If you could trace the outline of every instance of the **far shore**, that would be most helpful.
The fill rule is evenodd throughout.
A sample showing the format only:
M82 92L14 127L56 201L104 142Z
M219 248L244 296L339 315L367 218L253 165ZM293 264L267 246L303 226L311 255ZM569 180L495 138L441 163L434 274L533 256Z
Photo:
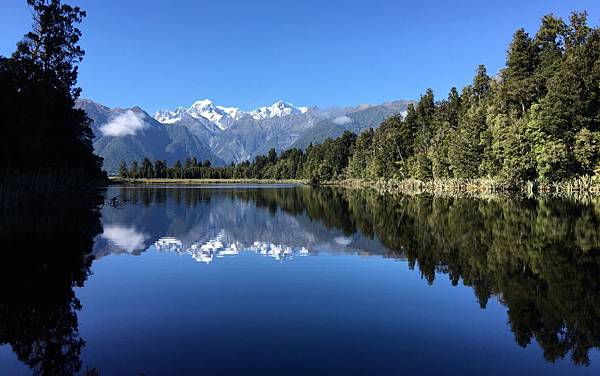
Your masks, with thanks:
M288 184L305 185L309 182L307 180L289 179L208 179L161 178L140 178L136 179L132 178L109 177L110 183L125 184L142 184L146 185L153 184L171 184L194 185L219 184Z
M393 179L379 179L375 180L359 179L347 179L336 181L325 181L320 183L321 186L336 186L341 188L374 190L382 194L405 194L412 195L417 194L450 195L495 195L526 196L530 197L537 196L563 196L568 197L580 195L600 196L600 184L587 176L560 183L550 183L535 185L532 181L516 186L507 185L501 181L492 179L471 179L467 180L455 179L443 179L425 182L412 179L399 180ZM115 184L148 185L167 185L171 184L188 185L262 184L267 185L271 184L288 185L310 185L310 181L305 179L191 179L169 178L123 178L114 176L109 178L111 183Z

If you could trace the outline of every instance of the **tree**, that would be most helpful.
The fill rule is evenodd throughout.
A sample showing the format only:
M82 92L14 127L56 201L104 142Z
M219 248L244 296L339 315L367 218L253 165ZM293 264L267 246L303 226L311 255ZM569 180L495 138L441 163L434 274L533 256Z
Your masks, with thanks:
M33 30L27 33L22 41L18 43L17 50L13 56L15 60L37 66L42 69L42 74L49 78L49 83L58 90L68 93L71 98L77 98L81 92L80 88L75 87L77 81L78 69L76 64L82 61L85 53L78 44L82 33L75 25L79 24L87 14L78 7L73 7L66 4L62 4L60 0L26 0L32 9L34 21Z
M348 163L348 175L351 177L363 178L367 177L367 168L371 155L373 137L375 132L371 127L369 129L361 133L356 139L356 141L351 151L351 156Z
M405 121L399 114L386 119L374 133L372 143L372 149L367 164L367 176L373 178L377 178L381 177L389 179L394 178L404 178L408 176L408 159L411 155L412 145L408 145L408 141L412 140L412 130L406 128L412 126L415 114L414 108L409 105L409 111Z
M154 164L155 177L158 178L166 178L167 176L167 166L166 161L160 160L156 160Z
M540 98L547 94L547 80L559 69L563 59L564 49L564 36L566 32L566 25L563 20L550 14L543 17L541 26L536 34L534 39L535 47L538 52L538 63L535 72L536 98Z
M582 173L593 175L594 169L598 164L600 153L600 136L597 132L593 132L586 128L585 128L576 134L575 139L575 144L574 153L575 159L579 162Z
M277 159L277 153L274 148L271 148L268 153L267 160L268 158L268 163L273 164L275 164Z
M58 0L28 0L34 19L33 30L26 34L10 58L0 57L0 104L3 114L0 126L3 136L0 141L0 165L3 171L25 174L66 172L81 177L80 184L105 176L101 171L102 159L93 154L92 133L89 120L84 111L73 107L81 90L75 86L77 79L77 64L82 60L84 53L78 44L82 32L75 26L86 16L79 8L63 4ZM31 103L35 103L36 111L30 111Z
M455 133L449 146L448 157L453 174L456 178L475 178L479 176L479 167L482 161L483 146L481 142L481 133L485 126L485 119L483 109L477 106L470 108L461 121L459 127Z
M485 131L487 130L486 115L486 109L488 97L491 93L490 88L490 78L488 77L484 66L480 65L477 70L472 85L465 87L461 96L462 104L462 109L457 128L453 133L452 138L449 142L448 151L448 161L454 177L461 178L475 178L480 176L484 150L486 145L485 140Z
M435 125L436 132L431 141L430 147L428 151L428 157L431 161L432 174L434 178L445 178L453 176L450 167L450 162L448 158L448 153L450 146L452 140L458 127L458 122L460 114L461 100L457 89L453 87L448 95L447 100L440 102L437 106L433 121Z
M174 178L183 178L183 169L180 160L177 160L174 164L172 169L171 176Z
M127 164L125 160L121 160L119 168L119 176L122 178L127 178L129 174L129 172Z
M144 158L141 165L140 174L142 178L153 178L155 177L155 173L154 168L152 163L148 158Z
M540 108L535 120L538 134L535 147L538 164L538 173L543 180L564 180L579 172L576 162L585 163L584 158L578 161L573 154L575 149L576 135L584 129L596 131L600 123L598 116L600 105L600 73L598 62L600 55L600 35L597 30L593 31L586 25L586 13L572 13L570 20L570 24L566 26L565 37L565 55L559 68L547 81L547 94L540 101ZM584 168L589 172L589 167Z
M435 131L433 121L435 109L434 95L432 89L427 89L426 93L421 97L417 105L415 113L416 119L416 131L413 146L413 155L409 160L409 169L411 176L417 179L428 180L432 178L432 172L431 161L428 156L428 151L431 145L431 140Z
M135 161L132 161L129 172L129 177L135 179L139 178L140 176L140 172L138 164L138 162L134 160Z
M502 73L503 81L503 89L505 92L506 104L509 111L513 110L521 114L525 113L532 103L536 93L536 87L534 73L537 63L538 55L538 51L532 39L524 29L519 29L514 35L510 45L505 68Z
M487 75L487 71L484 65L479 65L476 71L476 74L473 80L473 94L474 98L478 101L482 101L490 94L491 86L491 78ZM453 92L451 95L455 95Z

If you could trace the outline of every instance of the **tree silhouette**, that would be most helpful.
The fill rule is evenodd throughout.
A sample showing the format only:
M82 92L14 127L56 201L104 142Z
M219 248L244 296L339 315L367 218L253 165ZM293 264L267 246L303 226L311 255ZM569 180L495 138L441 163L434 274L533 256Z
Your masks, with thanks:
M74 175L80 178L79 184L88 183L104 176L101 170L102 159L93 154L90 121L82 110L73 108L81 90L75 86L77 78L77 64L82 60L84 53L78 44L81 33L77 26L86 14L78 8L63 4L58 0L28 0L33 16L33 28L17 46L16 50L10 58L0 57L0 129L3 133L0 143L0 166L4 174L63 174Z

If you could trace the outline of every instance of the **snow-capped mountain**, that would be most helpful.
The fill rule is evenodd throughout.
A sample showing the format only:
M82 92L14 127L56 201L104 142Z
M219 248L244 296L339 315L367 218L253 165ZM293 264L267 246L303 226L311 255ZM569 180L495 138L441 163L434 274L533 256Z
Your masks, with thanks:
M205 99L194 102L189 108L178 107L174 110L160 110L155 113L154 118L158 121L164 124L173 124L179 122L185 113L197 119L204 118L217 125L220 129L224 130L228 128L235 120L239 120L246 116L248 116L256 120L263 120L278 117L282 117L294 114L303 114L308 111L308 107L296 107L291 103L280 100L269 106L261 107L251 111L246 112L236 107L228 107L215 105L210 99Z
M209 159L215 165L225 165L224 161L214 154L204 137L197 137L194 132L198 128L204 131L210 126L217 127L205 119L203 124L183 113L182 121L166 125L157 121L139 107L135 107L127 109L117 108L110 108L89 100L82 99L77 101L76 107L84 110L92 122L92 130L94 134L93 145L96 153L104 158L103 168L112 174L118 171L120 161L125 160L128 164L135 160L140 161L146 157L156 160L166 160L169 165L177 161L193 156L200 160ZM189 124L185 122L186 118L195 123Z
M244 112L235 107L216 106L210 99L205 99L194 102L189 108L178 107L174 110L160 110L155 113L154 118L164 124L173 124L181 121L184 115L189 115L196 119L205 119L217 125L222 131L228 128L234 120L238 120L243 116Z
M93 122L94 144L97 153L104 158L104 166L110 174L117 172L120 161L124 160L128 163L148 157L154 159L164 159L171 165L175 160L195 157L200 160L210 159L214 166L254 159L258 155L268 153L271 147L278 152L293 147L302 148L340 135L345 131L359 133L366 129L378 127L384 119L396 113L403 113L411 101L402 100L380 104L329 108L309 107L298 107L281 100L270 106L261 107L251 111L244 111L236 107L226 107L217 105L207 99L194 102L189 108L179 107L173 110L159 110L152 117L137 107L130 109L109 108L88 100L78 100L78 107L84 109Z
M282 117L287 116L293 114L303 114L308 111L308 107L296 107L290 103L279 100L272 105L268 107L261 107L247 113L253 118L258 120L274 118L275 117Z

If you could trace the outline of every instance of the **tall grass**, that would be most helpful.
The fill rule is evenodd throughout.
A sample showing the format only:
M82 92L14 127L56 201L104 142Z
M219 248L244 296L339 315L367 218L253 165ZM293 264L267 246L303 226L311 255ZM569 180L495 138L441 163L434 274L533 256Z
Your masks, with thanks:
M96 187L107 183L104 181L92 178L87 175L71 170L66 170L56 173L37 173L33 174L13 173L6 173L0 174L0 211L4 212L19 208L44 207L58 206L79 201L85 196L96 195Z

